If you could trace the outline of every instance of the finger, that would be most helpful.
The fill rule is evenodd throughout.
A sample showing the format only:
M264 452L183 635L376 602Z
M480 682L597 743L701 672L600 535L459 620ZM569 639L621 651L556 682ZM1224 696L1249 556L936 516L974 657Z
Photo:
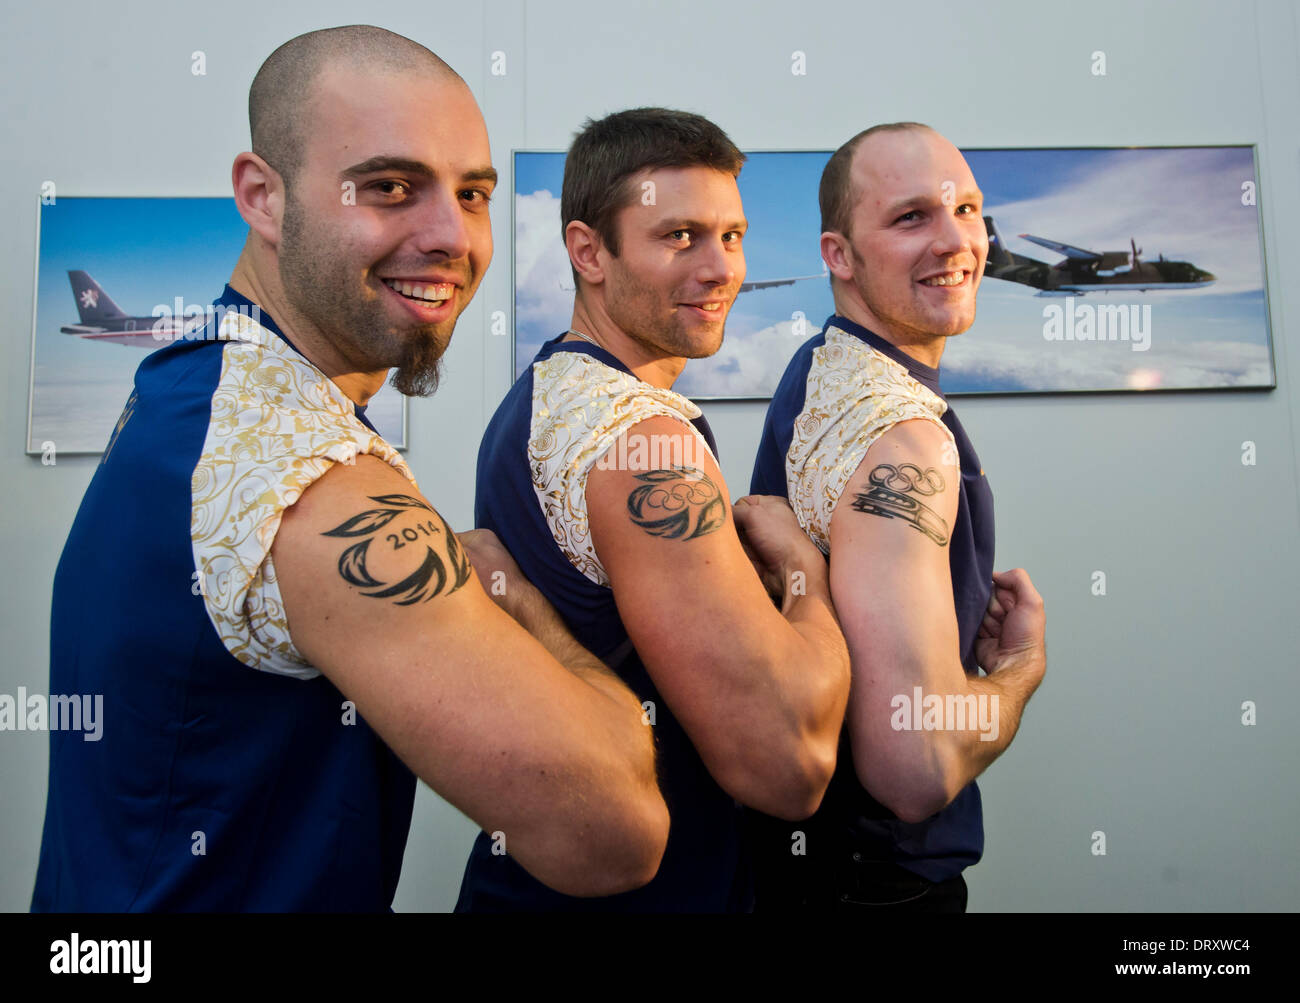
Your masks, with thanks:
M995 572L993 576L994 583L1003 588L1008 589L1018 595L1030 592L1036 593L1028 574L1023 568L1015 568L1004 572Z

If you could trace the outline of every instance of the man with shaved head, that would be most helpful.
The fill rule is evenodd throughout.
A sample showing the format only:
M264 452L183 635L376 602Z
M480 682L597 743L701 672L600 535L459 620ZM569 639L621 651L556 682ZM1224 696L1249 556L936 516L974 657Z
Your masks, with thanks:
M830 273L836 313L794 356L770 404L750 490L787 496L806 534L829 556L832 597L850 648L853 680L836 772L818 814L803 824L794 854L790 824L755 814L751 828L758 872L757 910L829 910L964 911L967 900L963 869L979 861L983 846L981 803L975 778L1009 745L1045 667L1043 602L1023 569L994 574L994 522L991 491L973 446L940 388L939 363L947 341L970 328L988 248L980 191L960 151L928 126L904 121L870 128L839 147L824 170L820 187L822 254Z
M407 837L417 776L494 836L500 848L541 883L573 896L611 895L644 885L655 873L667 839L668 814L656 783L652 741L636 696L573 638L489 532L457 537L364 412L388 374L404 394L432 393L442 355L492 256L488 205L496 180L482 116L465 82L424 46L376 27L354 26L304 34L276 50L255 78L249 100L253 151L236 156L232 176L237 208L250 228L247 241L204 336L171 344L148 356L80 509L55 576L52 622L51 691L103 694L102 741L52 731L49 792L33 910L373 911L391 909Z

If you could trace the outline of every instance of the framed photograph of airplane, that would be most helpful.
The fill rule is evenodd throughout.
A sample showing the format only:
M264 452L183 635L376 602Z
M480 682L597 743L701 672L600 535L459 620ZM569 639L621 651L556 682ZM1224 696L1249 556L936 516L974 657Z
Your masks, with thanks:
M941 366L944 390L954 395L1272 388L1275 384L1254 149L1250 146L1055 149L968 149L963 151L984 195L983 212L990 247L973 327L949 341ZM729 315L723 347L715 357L689 362L675 389L695 399L761 399L770 397L793 351L833 313L833 302L819 252L818 183L831 151L817 152L751 152L738 181L750 227L745 238L747 279ZM559 203L564 153L523 151L514 153L515 377L525 369L542 343L568 327L575 289L560 231Z
M145 355L202 323L203 311L221 294L248 233L230 198L58 197L39 207L36 290L32 340L32 361L26 453L95 454L102 453L131 391L136 369ZM367 415L387 441L400 450L406 446L406 400L387 384L368 404Z

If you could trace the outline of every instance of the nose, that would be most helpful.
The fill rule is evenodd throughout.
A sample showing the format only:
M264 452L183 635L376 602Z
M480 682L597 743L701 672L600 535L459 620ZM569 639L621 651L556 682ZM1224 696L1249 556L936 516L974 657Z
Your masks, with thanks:
M421 253L428 255L441 254L452 260L464 257L468 254L471 242L463 208L457 191L443 186L439 186L432 190L416 215L416 244Z
M743 251L738 247L730 247L720 238L711 242L701 250L697 279L701 284L726 286L736 281L743 281L746 267Z
M972 247L970 227L965 225L950 212L946 211L939 214L939 222L932 250L937 257L950 257L964 251L970 251Z

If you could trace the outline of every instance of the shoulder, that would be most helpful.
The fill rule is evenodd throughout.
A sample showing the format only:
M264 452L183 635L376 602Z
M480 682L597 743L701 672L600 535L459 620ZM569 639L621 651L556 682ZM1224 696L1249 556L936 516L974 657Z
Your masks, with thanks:
M944 400L911 377L904 367L852 335L830 326L822 344L812 349L803 405L793 422L789 447L784 458L789 499L803 527L823 550L829 549L831 519L838 502L869 451L885 433L902 425L931 425L928 435L952 442L952 434L941 420L947 406ZM905 436L921 434L909 429Z

